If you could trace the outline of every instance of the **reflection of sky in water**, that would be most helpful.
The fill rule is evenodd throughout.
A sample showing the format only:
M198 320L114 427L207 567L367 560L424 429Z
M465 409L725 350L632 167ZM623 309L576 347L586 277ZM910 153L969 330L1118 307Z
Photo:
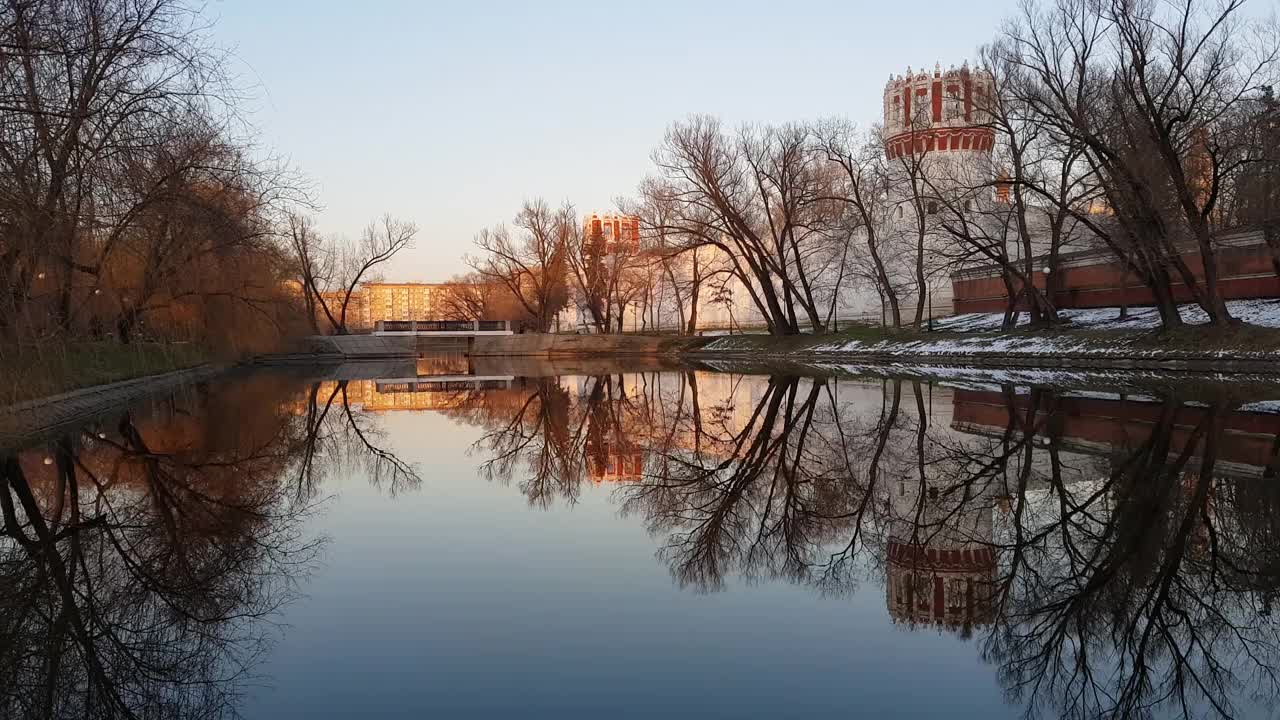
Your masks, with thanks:
M988 718L1018 714L1003 702L991 668L977 658L977 645L931 629L909 631L890 624L882 587L869 582L852 598L825 598L811 589L777 581L705 595L675 587L639 517L620 518L609 486L587 486L577 506L532 510L519 490L479 479L467 448L482 432L433 413L382 414L390 446L425 471L422 490L388 498L357 476L330 483L327 490L337 495L317 522L332 539L324 566L305 587L308 597L287 609L285 637L262 669L275 688L255 693L244 706L247 717L454 716L552 715L568 717L676 714L716 717L826 713L931 717L947 712Z
M1088 718L1122 698L1143 703L1168 695L1172 652L1205 647L1187 666L1195 679L1223 680L1236 717L1260 716L1276 689L1259 679L1280 654L1280 624L1266 612L1280 596L1280 487L1275 484L1280 418L1257 390L1126 388L1107 382L1060 391L951 382L947 385L848 378L838 382L697 372L525 377L514 369L480 389L455 378L439 386L394 366L378 382L320 383L261 372L191 388L111 417L1 460L0 501L32 503L56 528L6 517L0 553L0 678L9 689L0 717L33 715L52 688L71 716L116 695L145 713L190 702L190 717L228 701L249 718L384 716L755 716L842 715L1012 717L1033 703L1049 719L1081 691L1076 640L1083 632L1098 696L1084 700ZM278 644L250 669L263 684L244 689L215 670L249 660L275 602L283 602ZM54 654L47 649L66 602L93 626ZM49 555L21 532L47 540L66 559L86 548L91 561L34 571ZM1155 690L1120 693L1140 654ZM106 676L84 682L89 653L109 653ZM103 639L137 622L137 642L118 644ZM858 550L845 567L838 552L856 535ZM324 500L318 513L305 512L312 489ZM313 547L324 551L321 566L307 576ZM1020 680L1042 685L1009 701ZM184 607L204 618L198 628L181 620ZM66 526L68 506L79 508L80 525ZM1167 702L1158 717L1177 716L1177 702ZM78 483L58 482L74 466Z

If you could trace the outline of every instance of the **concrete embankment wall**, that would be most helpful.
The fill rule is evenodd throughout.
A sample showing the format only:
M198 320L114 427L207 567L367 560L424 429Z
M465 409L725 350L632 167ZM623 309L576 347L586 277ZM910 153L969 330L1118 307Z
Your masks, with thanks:
M407 336L344 335L346 336L318 336L307 338L306 343L310 352L322 355L339 355L351 357L355 356L377 358L414 356L417 351L415 338Z
M299 341L295 351L261 357L269 363L287 363L293 361L304 363L318 359L348 359L352 357L375 360L399 357L415 357L423 352L466 352L468 347L468 337L376 336L369 334L347 334L347 336L312 336Z

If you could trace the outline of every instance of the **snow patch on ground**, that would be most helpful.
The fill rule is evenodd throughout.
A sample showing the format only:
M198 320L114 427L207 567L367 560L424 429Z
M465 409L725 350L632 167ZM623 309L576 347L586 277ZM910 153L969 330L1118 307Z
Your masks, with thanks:
M1056 387L1063 396L1151 403L1160 401L1150 390L1150 383L1164 384L1168 379L1167 373L1156 370L1120 369L1113 370L1091 369L1018 368L923 364L907 362L894 362L859 364L828 360L806 359L793 364L802 373L807 369L821 373L862 378L918 378L944 386L962 390L1003 391L1010 388L1019 393L1027 392L1030 387ZM738 358L716 358L701 361L707 366L718 371L734 373L760 373L759 365L750 360ZM1196 376L1202 380L1234 384L1275 382L1271 375L1207 372ZM1241 404L1238 411L1280 414L1280 399Z
M1140 374L1127 371L1111 371L1097 370L1077 371L1047 368L1005 368L893 363L882 366L872 366L822 362L815 362L813 366L855 375L870 375L897 374L922 375L949 385L960 386L964 389L998 390L1003 386L1040 385L1076 383L1080 384L1105 382L1110 386L1123 385Z
M1001 314L967 314L935 321L935 331L915 339L854 340L828 343L785 354L806 355L829 353L867 354L882 357L961 357L965 356L1030 357L1066 357L1183 358L1266 359L1274 357L1276 353L1235 348L1207 351L1190 348L1156 348L1138 345L1138 333L1159 326L1158 316L1153 308L1134 308L1126 320L1120 321L1117 307L1062 311L1070 329L1110 330L1131 329L1134 334L1109 337L1085 336L1070 333L1012 334L999 335ZM1227 303L1233 315L1244 322L1264 327L1280 328L1280 299L1234 301ZM719 352L744 351L770 353L756 344L739 336L717 338L703 347L702 351ZM1186 305L1180 309L1187 323L1204 323L1208 320L1198 306ZM1027 317L1023 313L1019 320L1025 325ZM966 337L959 332L976 333Z
M1245 411L1272 414L1280 414L1280 400L1273 400L1269 401L1264 401L1242 404L1239 409Z
M1127 329L1138 331L1154 329L1160 326L1159 314L1151 307L1130 308L1127 319L1120 319L1120 310L1117 306L1104 308L1064 309L1058 313L1071 329L1123 330ZM1226 305L1233 316L1249 324L1272 328L1280 328L1280 299L1229 300ZM1000 332L1003 318L1002 313L968 313L934 320L934 332ZM1208 323L1208 317L1198 305L1187 304L1179 306L1179 312L1184 322L1191 324ZM1029 323L1029 313L1018 313L1017 324L1024 327Z

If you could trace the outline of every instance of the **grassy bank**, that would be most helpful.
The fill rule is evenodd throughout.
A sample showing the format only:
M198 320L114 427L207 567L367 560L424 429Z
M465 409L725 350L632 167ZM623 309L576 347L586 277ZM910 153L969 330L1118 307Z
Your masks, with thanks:
M210 360L207 350L193 344L134 343L126 345L114 342L83 341L4 349L0 361L0 406L57 394L80 388L195 366Z

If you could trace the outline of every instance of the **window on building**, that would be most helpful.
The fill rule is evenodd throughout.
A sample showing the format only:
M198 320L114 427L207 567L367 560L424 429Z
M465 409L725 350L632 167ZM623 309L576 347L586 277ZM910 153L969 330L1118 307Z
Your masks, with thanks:
M963 209L967 214L971 209L971 200L966 199L963 203Z
M945 99L945 119L950 120L956 120L962 118L963 114L963 101L956 93L949 93Z
M938 203L935 201L929 201L926 206L926 210L928 214L938 214Z
M900 219L903 217L904 213L903 207L900 204L896 209L896 217Z

